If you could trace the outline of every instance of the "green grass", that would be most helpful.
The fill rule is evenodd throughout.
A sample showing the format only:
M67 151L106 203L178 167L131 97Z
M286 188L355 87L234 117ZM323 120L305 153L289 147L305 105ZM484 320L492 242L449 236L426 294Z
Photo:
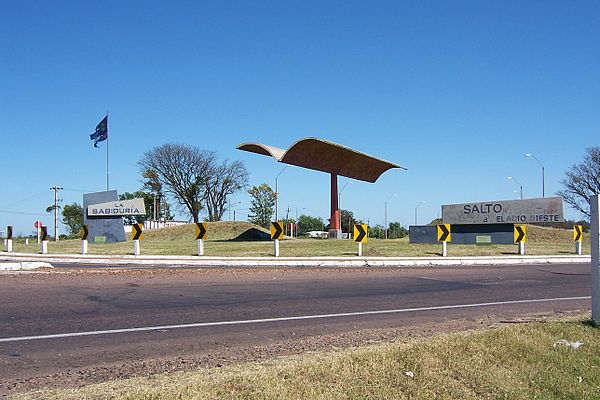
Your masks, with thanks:
M517 325L484 331L449 335L439 335L430 339L419 339L406 343L396 343L330 352L322 352L282 358L261 363L253 363L113 381L75 389L39 392L17 397L19 399L167 399L458 399L600 399L600 330L584 320ZM578 350L567 347L553 345L560 339L584 342ZM409 371L414 373L414 377L406 376Z
M268 240L247 240L252 230L261 229L252 224L241 222L208 223L207 233L208 237L204 247L206 256L257 256L268 257L273 255L273 243ZM194 238L194 226L190 224L176 227L144 232L141 247L141 255L197 255L197 244ZM280 242L280 256L285 257L338 256L355 256L357 252L357 244L350 240L287 239ZM526 247L526 255L574 255L575 246L571 239L571 231L549 228L529 226ZM430 257L441 256L441 244L409 244L408 238L389 240L371 239L363 245L363 255L375 257ZM486 246L464 245L454 245L449 243L449 256L476 256L517 255L517 245L494 245ZM133 255L133 245L129 239L127 242L111 244L89 244L89 254L102 255ZM48 248L49 254L79 254L81 250L81 240L63 240L58 242L49 242ZM40 253L40 244L25 245L21 239L13 244L14 252ZM589 235L585 234L583 248L584 254L589 254Z

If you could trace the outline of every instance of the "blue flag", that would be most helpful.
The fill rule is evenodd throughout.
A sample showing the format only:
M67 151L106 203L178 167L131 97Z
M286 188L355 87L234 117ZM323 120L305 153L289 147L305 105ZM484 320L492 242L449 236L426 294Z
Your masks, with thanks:
M107 140L108 136L108 116L107 114L96 127L96 129L94 133L90 135L90 139L94 141L94 147L98 148L97 144L100 142Z

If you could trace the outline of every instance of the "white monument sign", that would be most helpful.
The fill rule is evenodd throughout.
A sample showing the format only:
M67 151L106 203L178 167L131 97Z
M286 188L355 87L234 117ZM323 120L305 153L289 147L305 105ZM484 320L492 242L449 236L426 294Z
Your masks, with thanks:
M547 198L541 198L518 200L481 202L461 204L442 205L442 219L445 224L501 224L508 223L512 224L537 223L555 223L564 221L563 210L563 201L562 197L551 197Z
M146 212L143 198L138 198L134 199L110 202L88 205L87 210L87 217L105 217L120 216L141 215L145 215Z

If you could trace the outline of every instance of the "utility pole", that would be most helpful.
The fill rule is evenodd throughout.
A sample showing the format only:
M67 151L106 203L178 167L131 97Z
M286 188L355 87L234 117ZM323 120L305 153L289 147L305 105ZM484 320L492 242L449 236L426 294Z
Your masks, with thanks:
M54 186L49 188L51 189L49 190L54 190L54 223L55 241L57 242L59 241L58 222L58 192L63 189L62 187Z
M156 216L158 223L158 227L160 227L161 214L164 217L164 211L161 193L159 193L161 192L157 193L157 208L156 206L157 212L157 216ZM163 221L164 225L162 226L166 226L166 219L167 218L163 218Z

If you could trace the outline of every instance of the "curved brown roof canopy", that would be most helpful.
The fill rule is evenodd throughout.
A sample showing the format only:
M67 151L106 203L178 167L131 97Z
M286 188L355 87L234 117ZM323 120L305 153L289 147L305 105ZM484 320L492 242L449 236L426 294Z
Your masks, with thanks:
M270 146L257 143L245 143L238 145L238 149L272 157L280 162L309 169L317 170L373 183L378 179L381 174L390 169L395 168L407 169L399 165L365 154L344 146L317 138L305 138L294 143L289 149L285 150Z

